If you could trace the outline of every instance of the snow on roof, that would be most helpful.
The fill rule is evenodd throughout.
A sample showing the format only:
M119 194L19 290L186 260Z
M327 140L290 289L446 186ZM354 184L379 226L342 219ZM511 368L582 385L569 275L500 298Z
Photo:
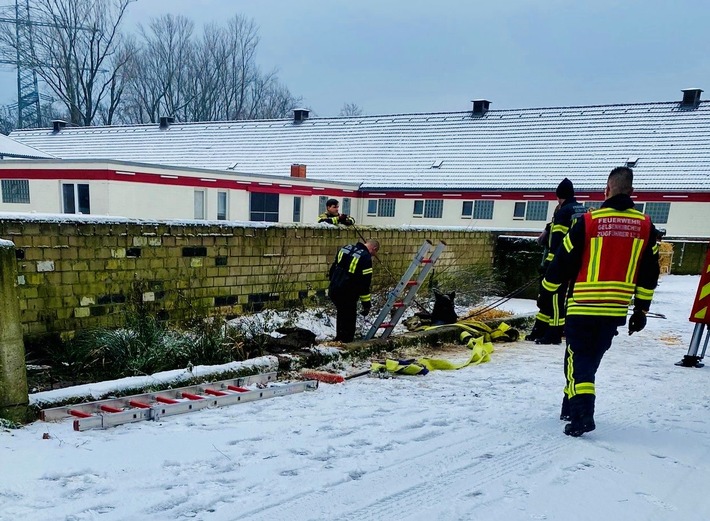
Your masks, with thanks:
M31 159L39 159L52 158L52 156L25 144L23 144L7 136L0 134L0 160L5 157Z
M64 159L115 159L167 165L227 170L236 163L242 172L288 176L291 163L307 164L309 179L361 182L364 190L430 189L435 190L553 190L559 177L573 177L576 190L595 190L604 185L610 169L625 164L630 157L637 158L635 189L672 191L707 190L710 185L710 102L700 102L696 109L683 108L678 101L619 105L492 110L477 118L469 112L406 114L336 118L311 118L296 123L292 119L222 122L176 123L163 130L157 124L113 127L69 127L55 133L50 129L19 130L12 133L14 139Z

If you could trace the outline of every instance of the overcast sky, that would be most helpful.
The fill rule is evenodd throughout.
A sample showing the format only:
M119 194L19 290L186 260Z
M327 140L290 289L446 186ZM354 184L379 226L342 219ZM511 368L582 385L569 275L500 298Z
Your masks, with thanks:
M258 64L265 70L277 69L280 80L319 116L334 116L346 102L358 104L366 114L451 111L468 110L473 98L490 99L493 109L680 100L682 87L706 88L705 98L710 96L710 2L703 0L346 0L138 0L130 6L127 28L167 12L192 18L198 27L209 22L221 23L237 13L253 19L259 28ZM0 104L16 101L15 72L5 66L0 75ZM0 0L0 5L10 4L10 0Z

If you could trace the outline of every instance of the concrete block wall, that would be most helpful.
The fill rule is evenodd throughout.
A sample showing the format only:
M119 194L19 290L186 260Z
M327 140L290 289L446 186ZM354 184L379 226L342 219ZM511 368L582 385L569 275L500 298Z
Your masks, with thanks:
M115 327L123 324L127 306L137 306L171 320L184 318L197 309L231 317L268 307L288 307L315 295L325 296L328 268L339 247L359 240L358 232L380 240L381 248L374 266L376 287L392 285L400 278L424 240L445 240L447 247L436 266L436 270L448 270L475 264L491 265L495 240L493 234L462 229L435 229L339 228L320 225L265 225L261 224L152 222L117 219L68 218L64 220L14 217L0 217L0 237L15 243L22 327L25 337L30 339L48 334L71 336L75 331L95 327Z

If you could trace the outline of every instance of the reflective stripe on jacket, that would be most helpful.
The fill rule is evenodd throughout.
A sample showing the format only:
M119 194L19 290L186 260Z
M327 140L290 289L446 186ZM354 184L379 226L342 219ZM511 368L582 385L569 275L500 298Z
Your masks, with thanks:
M571 280L567 303L567 315L584 315L618 317L624 322L632 296L635 308L648 311L659 276L658 253L655 230L649 217L635 210L633 202L628 195L618 195L606 200L601 209L585 214L574 223L562 243L542 282L543 290L550 292L556 292L563 281Z
M339 250L331 267L329 276L330 280L329 291L331 295L338 294L359 298L363 302L371 300L370 288L373 270L371 254L364 244L357 243L345 246Z

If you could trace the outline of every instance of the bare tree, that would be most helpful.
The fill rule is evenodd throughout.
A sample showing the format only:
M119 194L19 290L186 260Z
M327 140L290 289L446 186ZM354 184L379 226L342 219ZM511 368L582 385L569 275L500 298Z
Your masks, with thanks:
M193 23L183 18L166 15L150 23L147 29L141 31L143 46L132 66L128 111L132 117L142 122L155 122L160 115L172 116L183 121L202 121L248 119L283 116L299 102L277 79L275 72L262 74L255 59L259 39L254 22L237 14L223 27L214 24L206 25L200 40L193 40Z
M344 117L351 117L360 116L363 114L363 110L355 103L345 103L340 111L339 116Z
M129 86L127 88L127 99L126 114L129 118L139 122L157 122L160 116L177 116L191 100L189 87L194 71L192 67L194 48L192 41L194 26L193 22L183 16L174 16L169 14L152 20L147 27L139 26L139 32L142 43L141 47L128 67Z
M124 45L118 29L132 0L103 0L99 2L92 0L30 0L33 23L34 56L21 56L22 62L34 64L37 73L58 99L66 108L70 122L75 125L92 125L101 112L110 120L120 102L122 92L120 75L127 64L132 48ZM1 45L13 47L15 52L28 52L28 48L21 45L18 51L16 42L3 37Z

